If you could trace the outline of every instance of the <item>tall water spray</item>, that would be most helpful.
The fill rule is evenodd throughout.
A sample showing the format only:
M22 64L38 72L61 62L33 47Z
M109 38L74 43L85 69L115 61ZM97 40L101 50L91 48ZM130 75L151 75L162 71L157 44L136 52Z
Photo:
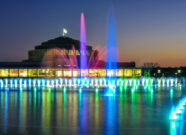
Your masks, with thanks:
M116 69L118 68L117 61L117 50L116 37L115 30L114 19L112 11L109 16L108 23L107 39L107 46L106 63L105 68L108 69Z
M84 15L85 14L81 13L81 19L80 26L81 24L80 29L80 69L82 70L83 69L87 69L87 55L86 40L86 36L85 21Z
M111 12L109 16L108 23L107 41L106 60L105 69L107 69L107 76L108 74L108 70L112 70L115 72L112 75L112 79L110 75L109 76L108 82L109 80L108 86L109 84L108 89L106 94L107 96L111 96L115 95L115 87L116 89L115 83L115 79L114 79L116 76L116 69L118 68L117 61L117 50L116 37L114 21L113 13Z

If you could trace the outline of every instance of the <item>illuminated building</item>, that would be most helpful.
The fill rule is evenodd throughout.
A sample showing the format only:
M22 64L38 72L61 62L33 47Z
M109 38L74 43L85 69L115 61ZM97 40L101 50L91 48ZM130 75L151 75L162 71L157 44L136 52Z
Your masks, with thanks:
M65 78L80 77L80 69L64 69L38 68L30 69L32 68L26 69L19 68L21 69L16 68L18 69L0 69L0 76L1 78L8 77L12 77L17 78L15 77L20 77L25 78L23 77L40 78L58 78L63 77ZM142 70L140 69L119 69L115 70L103 69L86 69L81 72L81 74L84 74L85 76L94 78L97 77L111 77L115 76L114 72L115 73L116 72L116 77L140 77L142 74Z
M54 39L49 40L45 42L41 43L41 45L37 45L34 50L30 50L28 53L28 59L23 61L23 62L28 63L38 63L38 67L51 67L55 68L57 67L66 68L70 67L77 68L80 62L80 42L71 38L62 36ZM77 63L78 65L75 64L71 65L69 63L65 63L65 60L63 59L69 59L69 57L73 57L74 54L77 59ZM93 51L93 50L91 46L87 46L87 53L88 59ZM97 55L94 56L94 57L95 58ZM75 59L74 57L73 59Z
M63 68L61 69L75 68L75 69L79 68L80 62L80 53L81 55L80 46L80 42L77 40L67 37L62 36L57 38L56 38L43 42L39 45L35 46L34 50L30 50L28 53L28 59L24 60L21 62L0 62L0 68L21 68L25 69L30 68ZM91 56L91 61L89 61L90 65L92 65L95 61L95 60L99 59L99 50L93 50L93 46L87 45L87 52L88 60L89 60ZM135 62L118 62L118 67L121 68L135 68ZM101 60L99 60L99 62L96 67L97 68L101 69L105 68L105 62ZM65 62L65 60L69 60L73 59L73 64L69 64L68 62ZM76 60L77 58L77 62L76 64Z
M85 76L90 77L110 77L114 76L121 77L130 77L141 76L141 72L143 72L139 69L135 69L135 62L118 62L118 68L120 69L114 70L105 70L105 62L100 60L96 67L92 68L84 69L80 70L78 66L80 63L80 53L81 55L80 46L80 42L71 38L62 36L62 37L55 38L42 43L39 45L35 46L35 49L28 52L28 59L21 62L0 62L0 77L15 77L13 78L20 77L27 77L36 78L36 77L43 78L51 78L66 77L64 78L75 77ZM99 51L98 50L94 50L93 51L92 46L87 45L87 54L88 60L89 60L91 56L91 61L89 61L90 65L94 64L95 60L99 59L98 58ZM67 60L71 62L72 60L73 62L69 64Z

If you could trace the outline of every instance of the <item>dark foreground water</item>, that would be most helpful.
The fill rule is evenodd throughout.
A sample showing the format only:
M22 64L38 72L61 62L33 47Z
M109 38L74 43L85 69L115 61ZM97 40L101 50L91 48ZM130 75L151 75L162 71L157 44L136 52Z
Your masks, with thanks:
M56 134L65 134L69 135L74 134L82 135L87 134L92 134L96 135L100 134L109 135L137 134L148 135L158 135L175 134L179 133L182 134L186 133L184 130L184 122L178 129L174 129L175 127L169 119L172 107L178 104L179 100L185 95L186 88L182 87L165 87L153 88L153 92L145 90L140 86L135 92L131 92L131 87L121 91L119 89L115 96L104 96L104 92L100 90L98 93L94 92L94 89L71 90L71 91L62 88L56 91L51 88L44 88L40 89L36 87L29 90L26 88L17 88L22 91L16 91L12 89L0 91L0 134L8 134L12 135L17 134L41 135Z

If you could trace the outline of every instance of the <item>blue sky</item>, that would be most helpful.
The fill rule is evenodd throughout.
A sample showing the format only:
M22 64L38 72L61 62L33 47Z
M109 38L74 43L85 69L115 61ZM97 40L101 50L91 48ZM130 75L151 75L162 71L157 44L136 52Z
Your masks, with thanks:
M0 61L19 61L27 58L27 51L33 49L35 45L37 45L46 40L60 36L63 27L67 28L69 32L68 36L79 39L80 25L80 13L84 11L86 23L87 37L87 42L95 47L99 45L104 47L106 43L108 13L112 10L114 14L116 31L117 42L119 53L118 55L119 61L136 61L138 65L142 65L143 62L158 62L162 66L186 66L186 56L185 52L186 48L186 1L182 0L92 0L94 1L86 0L49 0L0 0L0 57Z

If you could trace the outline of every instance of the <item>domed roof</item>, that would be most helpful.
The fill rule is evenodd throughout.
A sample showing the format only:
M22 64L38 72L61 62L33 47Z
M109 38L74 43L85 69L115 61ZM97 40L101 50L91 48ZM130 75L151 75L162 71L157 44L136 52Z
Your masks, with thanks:
M56 48L60 48L71 49L73 45L75 45L73 46L77 49L80 49L80 42L81 41L77 40L67 37L62 36L55 38L42 43L41 44L41 45L36 46L35 49L47 49ZM87 46L88 51L89 49L93 49L92 48L91 46Z

